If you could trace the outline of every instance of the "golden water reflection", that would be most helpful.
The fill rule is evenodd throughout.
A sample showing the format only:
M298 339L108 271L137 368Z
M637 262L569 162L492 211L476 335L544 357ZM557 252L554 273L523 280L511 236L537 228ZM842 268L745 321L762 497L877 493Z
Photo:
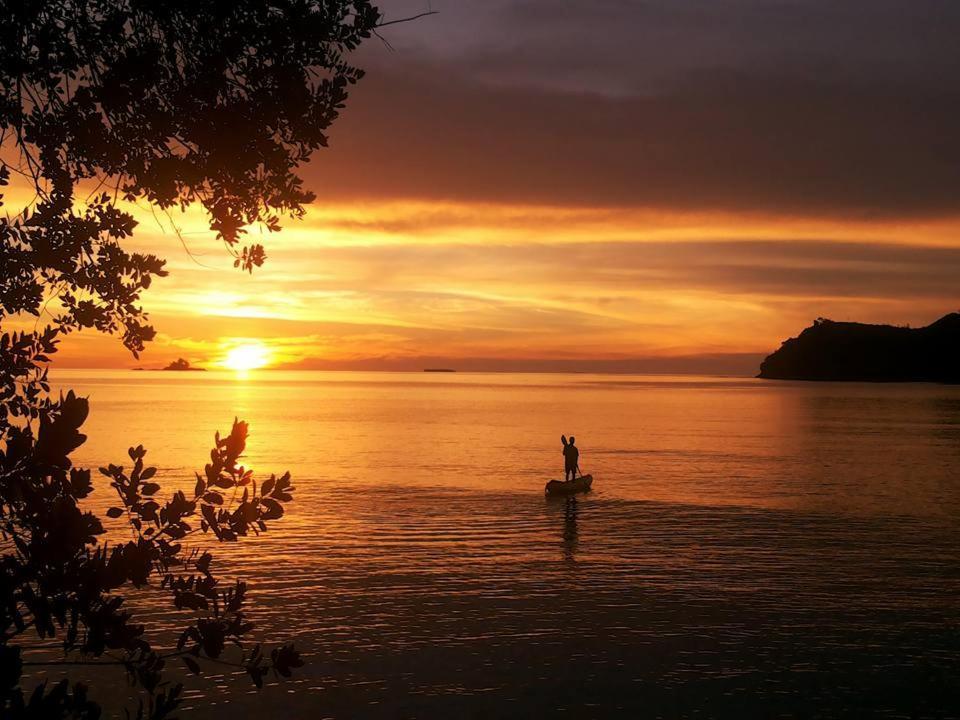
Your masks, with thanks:
M638 714L737 716L779 708L777 697L802 696L811 708L842 708L865 692L878 693L874 716L895 716L922 701L909 693L893 696L884 687L927 688L910 673L956 655L960 641L949 629L960 603L960 388L924 386L812 385L734 379L564 375L305 373L262 372L239 383L230 373L119 373L60 373L55 378L91 396L90 440L78 453L81 465L123 462L127 446L143 442L165 488L188 485L205 460L213 433L239 415L252 425L247 464L261 474L291 470L297 489L289 514L264 537L217 549L220 566L253 580L251 613L266 638L295 638L312 661L296 682L230 700L230 677L192 679L187 717L213 717L228 700L246 712L271 709L280 699L332 717L453 717L469 709L479 715L543 715L591 706L604 716L634 717ZM577 435L582 467L596 476L595 491L569 502L544 499L543 483L562 472L560 433ZM144 600L137 611L153 628L175 628L176 613ZM105 507L110 495L101 486L91 501Z

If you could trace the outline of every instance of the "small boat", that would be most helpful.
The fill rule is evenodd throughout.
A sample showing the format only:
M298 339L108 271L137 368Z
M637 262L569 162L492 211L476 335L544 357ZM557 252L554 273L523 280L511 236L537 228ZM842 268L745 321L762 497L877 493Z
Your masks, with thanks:
M545 487L545 494L550 495L567 495L582 492L587 492L591 490L593 479L592 475L582 475L572 480L568 481L552 480L548 481Z

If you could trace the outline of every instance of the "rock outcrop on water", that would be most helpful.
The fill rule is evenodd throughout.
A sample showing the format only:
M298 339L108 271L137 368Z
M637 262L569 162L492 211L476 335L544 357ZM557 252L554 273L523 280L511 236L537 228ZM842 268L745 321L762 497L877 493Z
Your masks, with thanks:
M178 358L177 360L172 362L162 369L166 371L203 371L206 369L191 366L189 362L182 358Z
M960 313L952 313L925 327L915 328L833 321L820 318L795 338L787 340L762 362L758 377L772 379L832 381L911 382L960 383Z

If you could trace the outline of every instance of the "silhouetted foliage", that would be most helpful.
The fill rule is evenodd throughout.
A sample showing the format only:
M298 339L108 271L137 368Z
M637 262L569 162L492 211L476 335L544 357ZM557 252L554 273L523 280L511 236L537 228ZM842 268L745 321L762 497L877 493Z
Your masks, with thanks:
M40 2L0 0L0 186L25 182L33 196L22 210L0 219L0 334L0 698L3 717L99 717L100 709L83 685L66 681L24 690L25 638L59 639L65 664L97 662L121 669L144 692L135 717L168 718L179 702L181 686L165 678L168 661L177 657L190 672L200 673L204 661L235 662L260 686L270 671L285 677L302 662L290 644L266 651L241 644L252 627L243 614L244 582L223 587L214 575L212 556L185 543L203 534L225 543L266 531L293 496L289 473L260 482L239 462L247 437L247 424L235 420L229 435L216 437L211 456L192 493L174 492L164 499L142 445L129 450L131 466L109 465L100 469L118 495L107 516L129 521L130 540L107 546L100 518L80 505L92 490L91 471L74 467L69 455L86 440L80 431L88 411L87 401L71 392L52 398L46 368L61 336L87 327L118 335L135 357L155 334L138 299L155 277L165 275L163 259L121 247L137 225L121 202L143 200L162 210L198 203L207 211L211 229L233 255L235 266L251 273L267 257L261 244L242 244L246 226L257 224L279 231L282 216L300 217L313 195L304 189L295 168L327 142L326 131L344 105L349 86L363 75L344 58L376 29L380 12L367 0L279 0L272 2L197 0L55 0ZM150 585L188 617L176 649L159 653L125 606L123 588ZM9 322L36 317L36 331L11 331ZM233 643L241 648L233 661L224 656Z

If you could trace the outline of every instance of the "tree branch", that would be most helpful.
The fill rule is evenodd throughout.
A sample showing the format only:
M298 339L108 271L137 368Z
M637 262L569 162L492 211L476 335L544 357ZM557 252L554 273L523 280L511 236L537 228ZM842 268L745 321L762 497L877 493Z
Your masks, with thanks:
M395 20L380 23L375 26L377 29L391 25L409 22L416 20L423 17L438 14L438 11L426 11L412 16Z

